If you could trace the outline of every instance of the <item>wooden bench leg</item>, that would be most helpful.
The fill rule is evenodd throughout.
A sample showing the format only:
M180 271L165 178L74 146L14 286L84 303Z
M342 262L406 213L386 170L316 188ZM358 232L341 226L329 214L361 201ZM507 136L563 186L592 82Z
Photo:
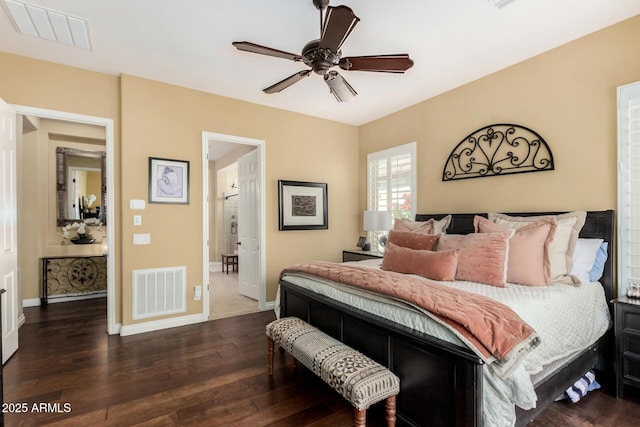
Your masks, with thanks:
M354 408L354 426L357 427L366 427L366 414L367 408L360 410L356 408Z
M269 371L269 375L273 375L273 371L274 351L274 341L269 337L267 337L268 343L268 361L269 367L268 365Z
M394 427L396 422L396 395L387 398L385 403L386 407L386 415L387 427Z

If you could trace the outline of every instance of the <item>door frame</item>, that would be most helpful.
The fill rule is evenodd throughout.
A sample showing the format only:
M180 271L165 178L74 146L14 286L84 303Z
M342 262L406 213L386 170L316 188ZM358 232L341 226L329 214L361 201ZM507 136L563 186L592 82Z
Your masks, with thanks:
M107 215L108 221L106 226L108 251L107 262L107 332L111 335L120 333L121 324L116 323L115 263L116 252L115 239L115 229L116 219L114 206L115 198L115 160L114 123L113 119L34 107L10 104L17 114L34 116L47 119L52 119L101 126L105 127L106 153L107 203Z
M266 304L266 231L265 222L266 206L265 201L266 197L265 188L265 141L257 139L211 132L202 131L202 153L203 223L203 284L208 285L203 287L203 314L208 318L210 314L209 253L209 217L210 213L209 206L209 170L208 149L209 143L216 141L255 146L258 150L258 159L260 163L260 230L259 245L260 251L259 282L258 302L260 311L273 308L273 304Z

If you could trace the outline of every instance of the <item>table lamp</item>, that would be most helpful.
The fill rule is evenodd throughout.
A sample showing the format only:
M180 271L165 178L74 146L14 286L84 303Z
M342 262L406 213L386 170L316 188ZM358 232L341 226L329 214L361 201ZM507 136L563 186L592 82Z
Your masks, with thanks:
M386 244L387 239L385 233L390 229L391 217L389 212L385 211L364 211L363 218L363 230L369 232L382 232L378 240L379 245L383 248ZM362 249L366 251L371 250L371 245L367 241Z

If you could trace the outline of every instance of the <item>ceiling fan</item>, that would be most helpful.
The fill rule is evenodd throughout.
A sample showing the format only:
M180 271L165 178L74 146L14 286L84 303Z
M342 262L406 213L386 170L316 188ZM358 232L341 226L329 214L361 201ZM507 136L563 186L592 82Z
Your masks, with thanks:
M349 101L358 94L347 81L336 71L331 69L336 66L346 71L363 71L397 73L403 73L414 65L408 54L375 55L369 56L342 57L340 48L346 39L360 20L349 7L343 5L334 7L329 6L329 0L313 0L313 4L320 12L320 21L321 35L320 39L312 40L304 46L300 55L286 52L245 41L231 43L239 50L287 59L306 64L310 69L300 71L263 90L266 93L270 94L279 92L310 75L312 71L317 74L322 75L331 92L339 102Z

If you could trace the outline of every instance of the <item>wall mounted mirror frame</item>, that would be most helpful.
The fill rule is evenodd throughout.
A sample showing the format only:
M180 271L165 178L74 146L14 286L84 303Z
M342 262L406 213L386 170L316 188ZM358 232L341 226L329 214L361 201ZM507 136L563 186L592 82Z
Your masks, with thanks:
M73 218L69 211L68 202L70 187L68 180L68 160L69 156L96 158L100 159L100 208L98 214L93 216L105 225L107 224L106 211L107 190L106 181L106 151L94 151L74 149L65 147L56 147L56 197L57 225L61 226L82 220L84 218Z

